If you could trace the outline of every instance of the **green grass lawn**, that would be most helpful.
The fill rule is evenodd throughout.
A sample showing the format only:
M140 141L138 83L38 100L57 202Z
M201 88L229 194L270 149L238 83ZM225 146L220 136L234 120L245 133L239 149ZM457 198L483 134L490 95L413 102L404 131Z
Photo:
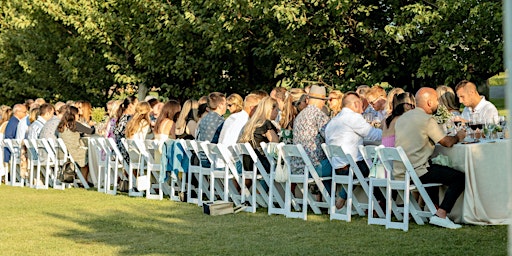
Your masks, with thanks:
M211 255L395 255L507 255L507 226L476 226L466 225L460 230L450 230L427 225L419 226L412 221L408 232L397 230L386 230L384 226L367 225L367 218L354 216L352 222L330 221L328 215L308 215L308 221L288 219L283 216L268 215L264 208L254 214L243 213L220 216L203 215L201 207L186 203L148 200L141 198L130 198L124 195L112 196L82 189L54 190L38 190L0 185L0 254L5 255Z

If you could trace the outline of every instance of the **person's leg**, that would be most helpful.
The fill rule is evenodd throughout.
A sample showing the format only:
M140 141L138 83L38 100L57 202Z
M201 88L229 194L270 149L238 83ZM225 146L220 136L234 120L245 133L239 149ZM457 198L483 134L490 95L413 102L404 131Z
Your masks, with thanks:
M420 177L420 180L425 183L441 183L444 185L448 186L443 201L439 207L437 215L442 218L446 217L446 213L449 213L452 209L457 199L464 190L465 188L465 174L452 168L435 164L431 164L428 169L428 173Z
M315 171L317 172L320 177L331 177L332 175L332 168L328 159L325 159L321 161L320 165L319 165L315 167ZM323 181L323 183L327 190L330 195L331 191L331 181L329 180L325 180L327 181Z
M365 160L363 160L356 162L356 163L359 168L361 172L364 177L368 177L370 172L370 169L369 169L367 164L363 161ZM385 198L381 191L379 189L375 189L373 194L378 201L384 202L385 200Z

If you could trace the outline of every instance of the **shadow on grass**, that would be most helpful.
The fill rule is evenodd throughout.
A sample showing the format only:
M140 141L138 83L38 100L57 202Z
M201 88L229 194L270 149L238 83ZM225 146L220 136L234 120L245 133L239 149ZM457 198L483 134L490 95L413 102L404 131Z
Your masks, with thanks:
M426 225L420 226L411 223L409 233L398 230L387 230L381 226L368 226L364 217L354 217L352 222L330 221L327 215L317 216L310 214L307 221L286 218L282 216L268 216L264 209L260 209L256 214L243 213L220 216L210 216L202 214L202 208L189 204L164 201L150 203L139 199L139 203L123 209L109 211L105 214L94 213L94 210L83 210L73 213L64 213L46 212L49 216L79 225L65 225L56 235L76 242L80 244L100 243L117 248L120 255L136 255L153 254L162 255L201 254L260 255L291 254L295 255L356 254L374 255L393 254L445 254L456 255L469 251L476 254L506 254L506 227L502 226L487 227L467 226L460 230L447 230ZM82 218L73 218L77 215L88 217ZM70 230L69 226L79 227Z

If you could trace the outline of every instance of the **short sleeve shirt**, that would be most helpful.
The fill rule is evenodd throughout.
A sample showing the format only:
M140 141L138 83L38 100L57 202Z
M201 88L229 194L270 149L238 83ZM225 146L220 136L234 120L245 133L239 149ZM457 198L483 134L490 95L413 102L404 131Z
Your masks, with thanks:
M315 167L319 165L322 160L327 159L321 147L321 144L325 142L325 139L321 136L320 131L329 121L329 117L323 112L315 106L309 105L298 114L294 122L293 135L293 144L301 144ZM304 163L299 159L292 162L292 172L296 173L300 173L303 171Z
M407 155L417 174L420 177L428 172L427 167L429 167L428 161L435 149L435 144L445 137L445 134L442 129L431 115L425 113L423 109L418 107L405 113L397 119L395 127L395 147L401 146ZM395 164L393 173L396 179L403 179L405 175L405 167L400 164Z
M198 125L197 132L196 140L201 141L207 141L211 142L215 136L216 132L220 132L219 128L224 122L224 118L217 113L211 110L208 114L201 119Z

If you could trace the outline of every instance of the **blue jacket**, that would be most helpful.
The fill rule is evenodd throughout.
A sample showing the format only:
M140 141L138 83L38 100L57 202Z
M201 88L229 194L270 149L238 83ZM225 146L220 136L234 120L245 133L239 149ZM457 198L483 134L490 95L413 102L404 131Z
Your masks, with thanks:
M189 163L189 159L185 153L183 148L179 141L173 140L168 140L163 143L161 161L162 170L160 173L159 182L162 183L166 181L167 177L166 172L174 171L176 175L180 172L188 172Z
M4 138L7 139L14 139L16 138L16 134L19 121L15 116L12 116L8 122L4 133ZM10 150L6 147L4 149L4 162L9 162L11 155L11 154Z

